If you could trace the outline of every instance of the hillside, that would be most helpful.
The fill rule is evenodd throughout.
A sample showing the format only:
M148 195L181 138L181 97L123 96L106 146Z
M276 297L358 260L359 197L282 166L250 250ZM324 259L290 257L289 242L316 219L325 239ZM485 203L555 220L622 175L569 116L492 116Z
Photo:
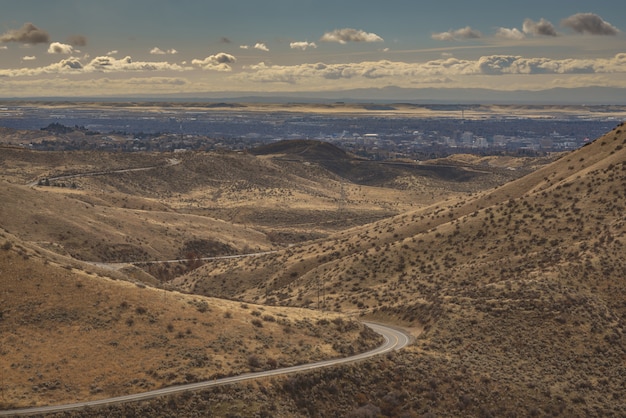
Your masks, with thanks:
M431 411L437 415L511 415L619 416L625 411L623 377L626 372L625 326L626 264L624 213L626 205L626 134L622 124L603 137L526 176L495 189L463 198L459 197L335 235L329 239L299 246L259 259L212 263L176 282L196 292L291 306L316 306L319 301L325 308L413 326L423 326L425 330L412 351L371 367L383 373L391 368L400 384L393 392L405 411L420 414ZM374 394L383 387L373 378L351 387L366 394L362 404L344 398L343 407L357 409L370 403L380 410L383 396ZM429 375L429 385L410 378ZM321 379L311 383L319 389L327 384ZM343 385L356 370L352 370L341 380ZM314 408L339 408L317 403Z
M447 196L462 194L505 182L522 173L498 169L488 170L463 182L428 174L420 164L404 164L391 168L390 164L367 162L351 156L331 145L313 141L286 141L268 147L257 155L233 152L143 153L116 153L85 151L65 152L41 152L5 146L0 154L3 204L0 208L0 224L23 239L82 260L102 262L126 262L218 256L264 251L295 243L323 237L348 227L365 224L419 207ZM378 186L357 183L341 177L347 173L336 167L361 166L357 171L366 171ZM167 278L180 273L150 271L160 277ZM457 170L470 173L479 171L464 167Z
M10 402L21 405L57 398L60 386L71 396L101 396L94 392L120 393L120 385L154 387L210 374L216 358L236 372L251 366L250 356L268 353L267 366L285 352L281 342L287 340L293 356L279 363L317 356L312 336L335 342L349 320L323 321L328 314L371 319L403 327L420 336L411 347L381 358L327 370L165 398L138 404L79 412L80 416L241 414L254 416L623 416L626 409L625 287L626 259L623 212L626 205L626 133L622 124L594 142L555 161L459 156L424 163L402 162L372 164L318 143L278 143L257 153L202 153L103 155L100 166L95 154L43 154L21 149L2 159L0 221L5 231L0 238L2 281L2 355L13 365ZM213 260L188 273L185 268L165 278L180 276L167 283L185 294L134 285L131 280L158 283L144 272L108 271L75 259L100 259L121 243L132 244L143 258L181 254L184 249L226 254L268 248L278 251L249 258ZM140 360L141 370L157 371L130 383L112 372L107 388L99 383L110 375L95 376L74 364L75 358L56 358L41 347L62 347L81 335L97 353L117 353L114 347L131 347L129 356L158 345L154 364ZM74 172L73 157L83 172L101 171L104 162L122 171L72 178L77 187L28 186L35 179ZM228 361L212 353L199 370L193 366L196 338L204 332L212 346L236 355ZM242 330L234 339L248 341L244 351L218 336L222 325ZM335 348L364 347L359 328L351 326L345 343ZM87 378L76 387L54 383L65 372L65 381L76 379L64 361ZM110 363L124 370L133 359ZM168 359L160 357L165 334ZM302 329L296 340L290 334L293 327ZM92 341L116 341L118 345L96 344ZM357 173L368 172L372 181Z
M363 329L363 325L342 317L303 310L265 307L192 295L116 280L97 268L82 269L65 262L50 261L45 252L32 248L9 233L0 232L0 358L2 365L2 379L0 383L0 409L66 403L143 392L156 388L308 362L365 350L378 344L378 337Z

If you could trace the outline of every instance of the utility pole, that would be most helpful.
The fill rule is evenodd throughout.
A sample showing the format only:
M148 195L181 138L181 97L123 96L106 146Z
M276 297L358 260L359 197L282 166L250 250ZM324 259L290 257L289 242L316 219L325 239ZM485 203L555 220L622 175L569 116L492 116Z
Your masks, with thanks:
M317 306L318 312L320 309L320 279L318 275L317 277Z
M340 214L344 211L346 204L347 198L347 194L345 188L345 183L343 179L341 179L340 184L340 190L338 204L338 211Z

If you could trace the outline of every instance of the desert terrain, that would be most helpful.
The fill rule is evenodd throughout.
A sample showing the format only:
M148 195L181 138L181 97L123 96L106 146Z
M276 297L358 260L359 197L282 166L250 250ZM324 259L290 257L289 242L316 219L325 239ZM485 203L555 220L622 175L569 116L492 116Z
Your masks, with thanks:
M540 158L456 156L424 162L371 162L319 141L284 141L244 152L100 153L91 151L39 152L7 145L0 148L0 359L2 366L0 409L101 398L264 368L268 369L364 351L380 341L357 320L370 320L404 328L416 338L413 344L398 352L354 364L135 403L60 414L64 416L330 416L622 416L626 413L625 266L626 129L622 124L576 151Z

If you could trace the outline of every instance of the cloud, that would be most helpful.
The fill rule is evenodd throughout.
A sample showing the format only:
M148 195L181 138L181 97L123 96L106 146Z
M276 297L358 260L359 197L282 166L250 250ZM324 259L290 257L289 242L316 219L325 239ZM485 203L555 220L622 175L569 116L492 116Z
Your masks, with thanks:
M562 20L561 25L571 29L578 33L581 33L593 35L616 35L620 33L619 29L618 29L609 23L605 21L598 15L590 13L579 13Z
M556 30L552 23L542 18L537 22L532 21L534 20L529 19L525 19L523 23L523 32L530 35L537 36L550 36L554 37L558 35Z
M469 26L455 30L451 30L447 32L435 33L431 35L431 39L446 41L458 40L475 39L481 38L482 34L478 31L473 29Z
M260 50L268 52L269 50L265 43L257 43L254 45L254 49Z
M229 44L231 43L231 40L227 37L221 37L220 39L220 43Z
M75 58L68 58L68 59L61 61L60 64L61 68L65 68L73 70L79 70L83 68L83 66L79 59Z
M205 70L222 71L231 71L232 69L230 65L236 62L236 58L232 55L222 52L217 54L209 56L201 60L199 59L193 59L192 64L200 67Z
M26 61L33 61L37 59L35 56L25 56L21 58L23 59L21 60Z
M238 48L246 50L250 48L249 47L248 45L240 45L240 47Z
M47 50L48 54L62 54L69 55L73 53L74 49L72 45L64 44L57 42L52 42Z
M120 59L118 59L108 56L101 56L93 59L82 68L87 72L123 72L146 71L163 71L168 70L181 71L185 69L177 64L173 64L166 62L157 62L133 61L130 55Z
M517 56L486 56L482 57L477 61L476 69L478 74L493 75L518 74L589 74L612 73L626 73L626 53L621 53L610 59L561 59L539 58L528 58Z
M107 56L117 55L120 52L117 50L112 50L106 53Z
M350 28L345 28L341 29L336 29L331 32L325 33L320 39L320 41L325 42L337 42L341 44L345 44L348 42L384 42L383 38L374 33L368 33L362 30L358 30Z
M402 83L422 83L426 80L442 82L465 76L490 76L548 74L559 75L618 74L626 74L626 53L622 53L608 59L566 59L532 58L508 55L497 55L483 56L478 59L470 60L449 57L418 63L395 62L387 60L337 64L327 64L322 62L288 66L260 64L243 67L244 72L234 77L239 80L266 83L281 83L296 84L318 82L325 80L379 80L386 83L402 81Z
M0 36L0 42L15 42L27 44L32 44L45 43L49 42L49 37L48 33L38 28L34 24L27 22L19 29L9 31Z
M85 36L81 35L72 35L67 38L67 43L71 44L70 45L82 47L87 45L87 40Z
M293 49L299 49L304 51L305 50L309 48L317 48L317 45L313 42L299 41L301 42L291 42L290 44L290 48Z
M496 37L503 38L503 39L520 40L525 38L525 34L516 28L507 28L499 27L496 33Z
M166 51L164 51L157 47L155 47L150 50L150 54L157 55L176 54L178 53L178 51L174 49L170 49Z

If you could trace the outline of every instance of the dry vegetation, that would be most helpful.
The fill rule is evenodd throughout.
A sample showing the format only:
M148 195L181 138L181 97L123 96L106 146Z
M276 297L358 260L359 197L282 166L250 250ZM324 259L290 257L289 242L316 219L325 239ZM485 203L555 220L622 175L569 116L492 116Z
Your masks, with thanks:
M626 333L626 227L626 130L622 124L594 142L555 161L482 159L462 155L432 163L470 177L445 178L434 169L420 175L415 167L401 173L384 171L377 184L362 177L360 162L320 153L300 160L286 150L245 154L187 154L181 163L147 171L83 178L77 190L28 189L9 178L0 191L23 207L65 207L75 217L81 204L91 211L114 211L117 224L109 230L140 234L141 224L129 221L137 213L168 225L178 222L180 231L169 240L176 242L190 233L202 234L221 222L230 226L218 239L207 231L205 239L229 245L233 252L241 252L245 245L280 250L257 257L209 261L190 272L164 273L184 295L118 282L44 262L28 252L38 228L27 228L34 212L12 209L11 216L27 219L5 228L21 238L5 235L9 247L0 250L2 277L33 278L12 288L24 295L17 300L2 293L0 328L10 324L20 331L0 344L3 364L8 355L19 355L14 375L28 379L24 391L41 396L57 391L40 385L62 377L49 377L62 360L75 361L67 349L61 358L37 361L3 347L28 344L29 350L42 346L45 336L97 335L100 349L115 353L118 348L108 345L113 324L124 332L115 341L140 353L150 343L166 337L165 346L150 352L170 355L111 386L111 393L121 393L133 378L144 379L127 386L168 384L169 372L177 383L211 374L192 366L191 347L202 332L212 333L212 344L233 351L228 341L217 340L218 329L230 321L240 325L242 337L251 340L245 351L227 360L224 355L209 351L205 365L219 364L234 372L252 367L250 355L273 354L259 361L265 365L315 357L315 350L298 341L329 329L328 345L345 322L319 321L309 310L307 323L290 309L318 308L399 325L421 333L414 344L401 352L356 364L133 404L80 412L80 416L204 416L211 413L217 416L625 416ZM507 167L532 167L532 173L504 184ZM112 362L82 383L84 390L120 363ZM338 351L361 344L356 327ZM83 306L85 322L73 323L72 303ZM64 322L57 320L58 305L67 306L63 335L55 330ZM57 299L68 293L91 299L86 303ZM28 306L38 285L48 297ZM295 338L280 321L303 333ZM253 245L244 231L259 235ZM126 208L119 204L125 196L133 204ZM40 318L47 318L48 327L39 329ZM207 296L239 300L227 303ZM77 390L68 384L68 398ZM20 304L7 310L4 302ZM241 239L226 240L241 231ZM150 238L164 235L160 228ZM290 351L279 345L288 340ZM158 369L173 362L167 372ZM56 305L46 305L54 296ZM276 321L262 320L268 314Z
M491 416L512 415L621 416L625 411L623 377L626 372L624 337L626 256L624 219L626 180L626 133L621 125L600 139L529 175L491 191L449 200L370 225L341 232L330 238L255 259L210 263L177 282L197 292L291 306L315 306L321 285L325 307L339 311L358 311L363 315L426 328L412 351L399 354L394 361L395 379L402 382L395 396L403 395L400 404L407 413L422 414L426 412ZM384 397L376 395L378 375L365 395L378 411ZM431 387L415 381L411 374L425 375L429 366ZM346 411L359 403L347 402Z
M7 233L0 233L0 290L0 359L2 363L2 378L0 382L0 409L74 402L140 392L161 387L298 364L360 352L379 343L378 339L356 322L334 315L294 309L274 308L185 294L107 278L99 274L48 261Z

